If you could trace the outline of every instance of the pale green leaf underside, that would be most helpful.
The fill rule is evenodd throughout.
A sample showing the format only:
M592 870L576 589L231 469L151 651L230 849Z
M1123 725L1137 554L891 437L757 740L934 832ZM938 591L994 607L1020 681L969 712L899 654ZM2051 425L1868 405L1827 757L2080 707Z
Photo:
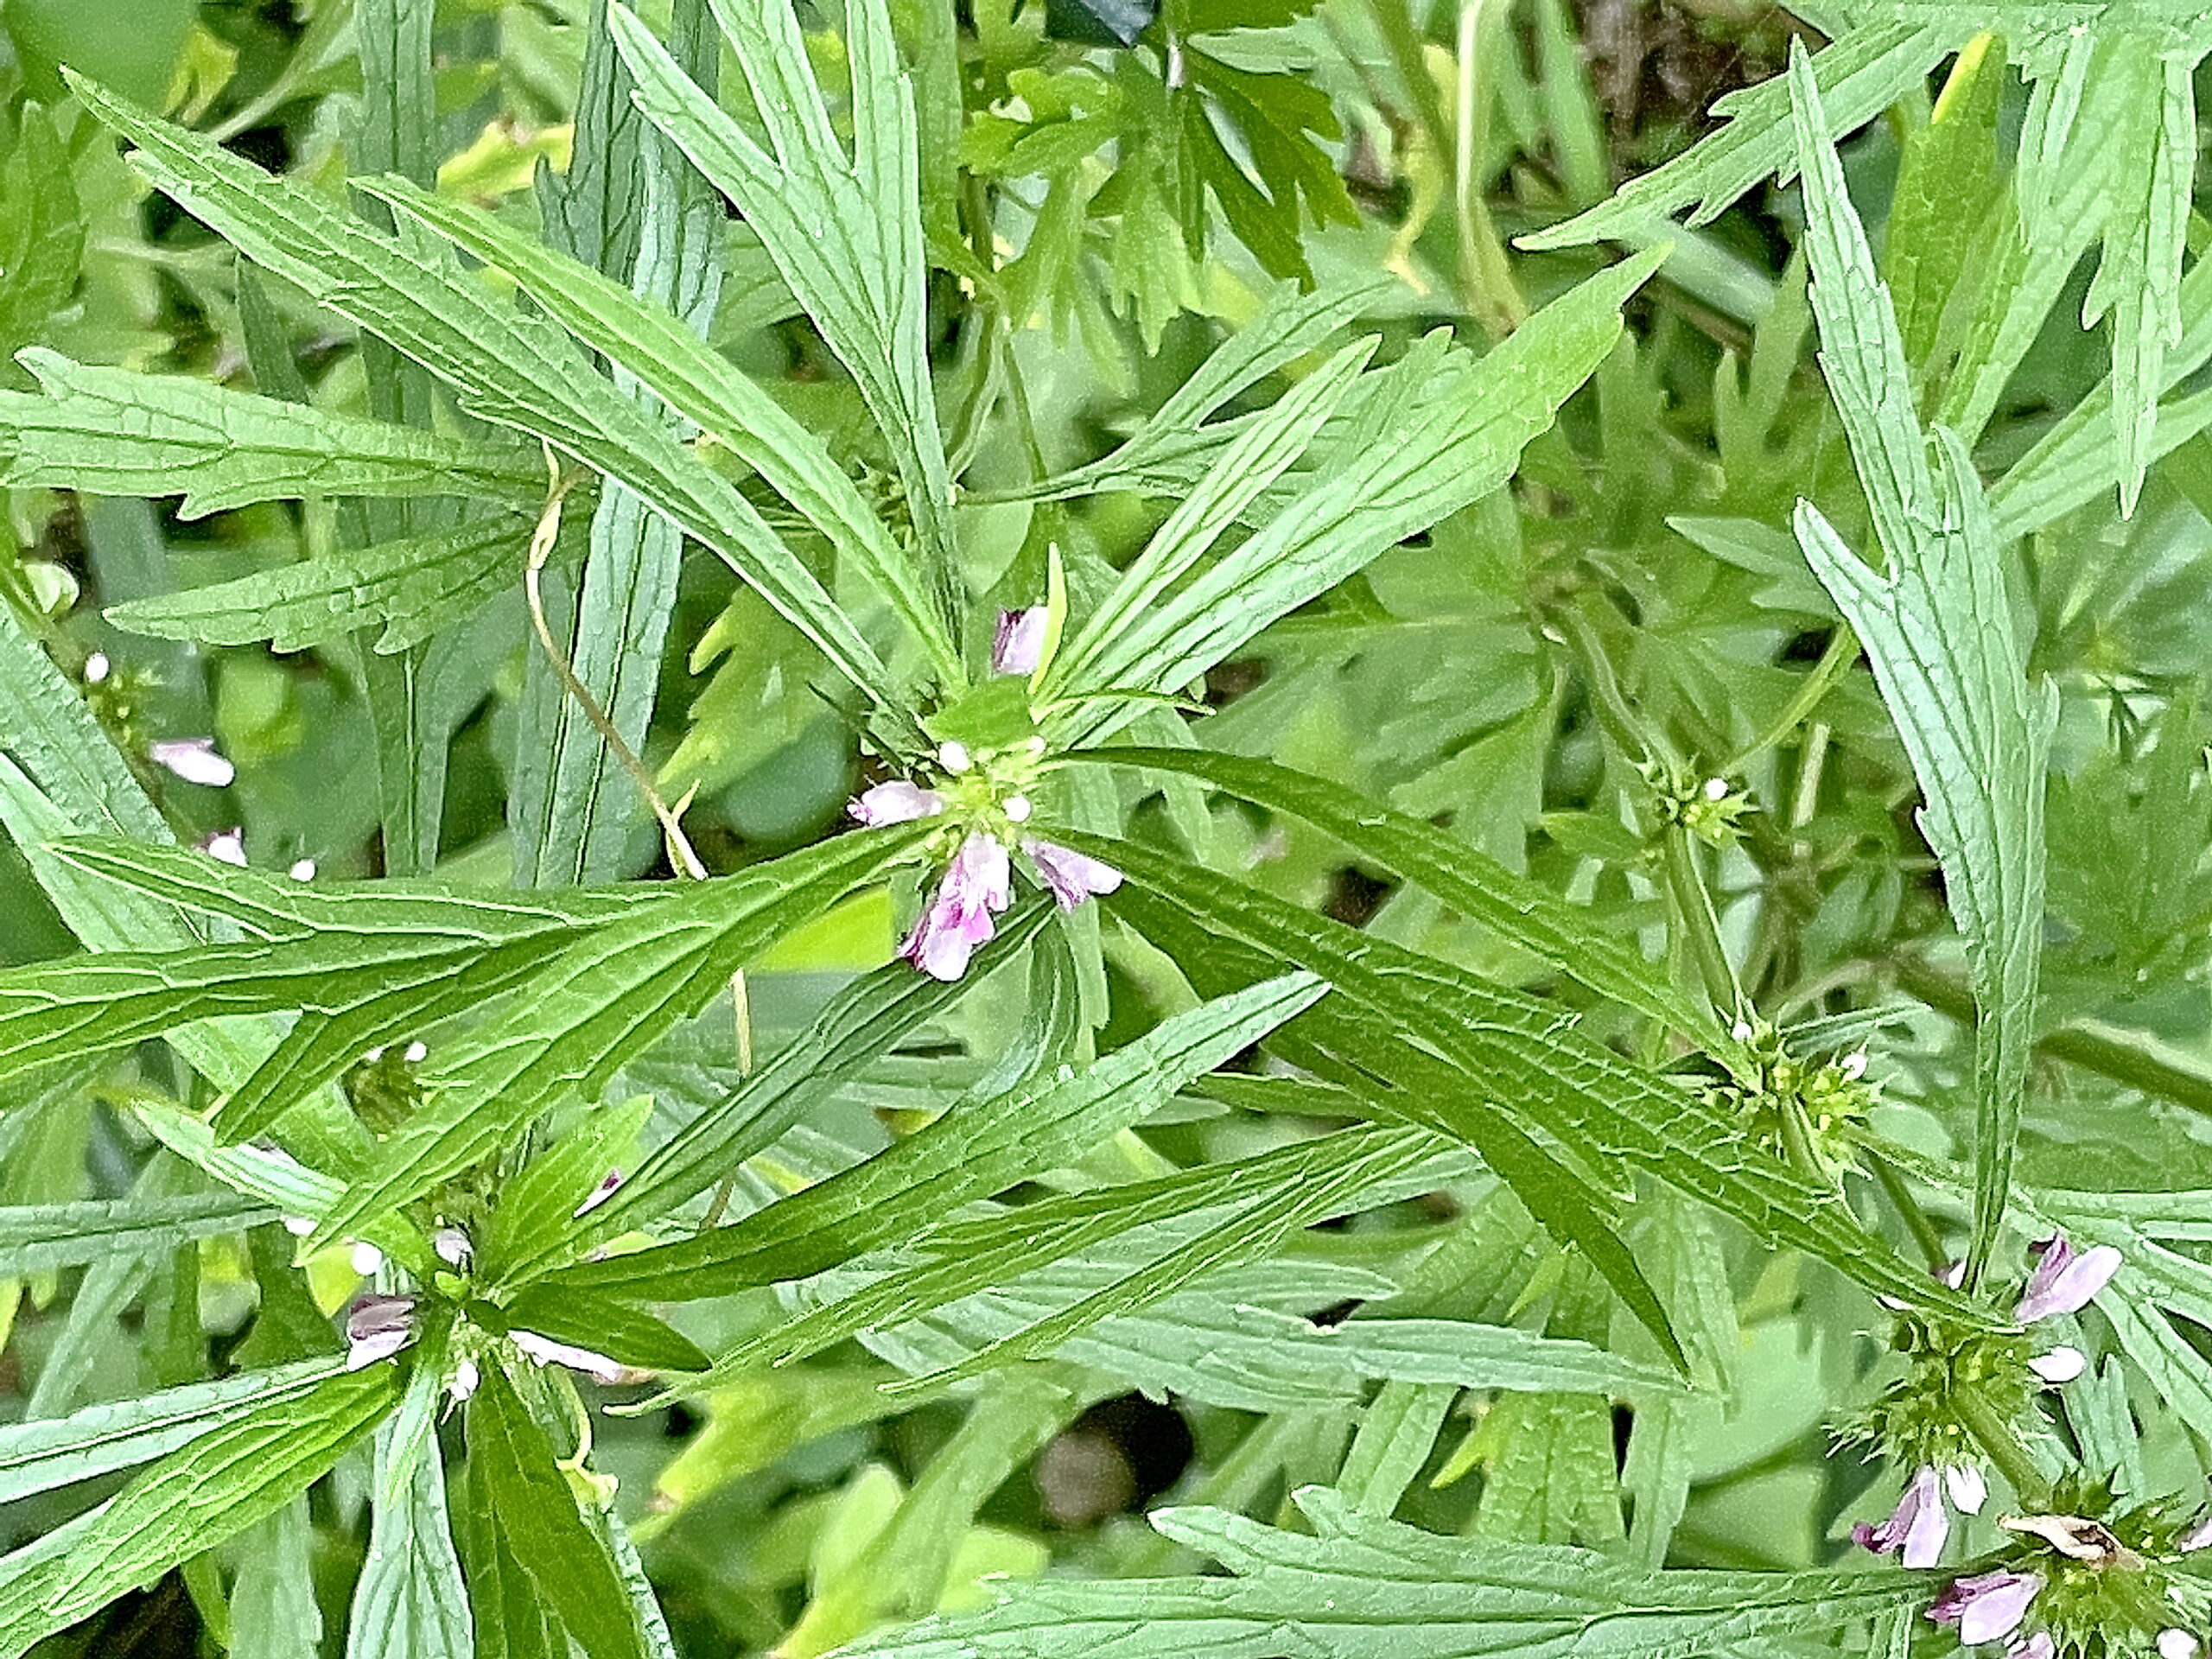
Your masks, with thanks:
M1892 309L1847 198L1810 74L1801 56L1790 70L1808 207L1812 304L1821 329L1821 357L1890 569L1880 575L1847 548L1815 507L1801 501L1796 527L1804 555L1862 641L1923 789L1923 824L1945 872L1947 893L1966 944L1980 1019L1977 1045L1978 1132L1974 1260L1986 1262L2005 1203L2033 1022L2044 891L2043 798L2044 762L2057 711L2055 689L2031 695L2005 589L2000 549L1972 464L1955 436L1940 429L1942 467L1931 466Z

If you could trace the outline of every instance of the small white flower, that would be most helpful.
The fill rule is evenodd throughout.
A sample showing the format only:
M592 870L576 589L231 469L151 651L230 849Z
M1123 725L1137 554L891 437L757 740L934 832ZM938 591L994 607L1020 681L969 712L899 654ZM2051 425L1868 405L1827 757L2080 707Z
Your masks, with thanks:
M1026 823L1032 816L1033 809L1032 804L1025 796L1016 794L1008 797L1003 804L1003 810L1009 821L1017 823Z
M381 1268L385 1262L384 1253L374 1244L365 1240L355 1241L351 1249L350 1260L353 1270L356 1274L365 1277L373 1274Z
M281 1218L283 1227L292 1236L303 1238L311 1235L315 1230L316 1222L309 1217L288 1216Z
M82 677L87 685L102 684L110 676L112 665L105 652L94 652L87 658L84 664Z
M365 1051L362 1057L362 1063L370 1065L378 1065L382 1059L385 1053L384 1046L378 1046Z
M316 861L311 858L301 858L290 866L289 873L291 879L303 882L314 880L317 873Z
M1738 1042L1750 1041L1755 1034L1753 1026L1747 1020L1738 1019L1732 1027L1731 1035Z
M2161 1631L2156 1640L2157 1650L2161 1659L2195 1659L2201 1646L2197 1637L2187 1630L2177 1628L2170 1628Z
M427 1057L427 1045L419 1040L410 1043L403 1052L403 1058L408 1065L420 1065Z
M2087 1365L2086 1357L2079 1349L2062 1345L2045 1354L2031 1357L2028 1362L2030 1369L2045 1382L2056 1385L2070 1382L2082 1375Z
M232 762L216 752L213 737L158 741L149 746L149 759L185 781L213 788L227 787L235 779L235 768Z
M433 1235L432 1243L435 1254L449 1266L464 1271L473 1259L473 1244L465 1230L451 1225L439 1228Z
M620 1382L627 1374L627 1369L607 1356L550 1339L531 1331L510 1331L509 1338L522 1353L541 1365L555 1363L582 1372L604 1383Z
M1703 793L1707 801L1716 803L1725 799L1730 791L1729 785L1725 779L1715 777L1707 780L1703 787Z
M1863 1077L1867 1067L1867 1057L1862 1050L1844 1056L1838 1064L1841 1074L1848 1080L1856 1081Z
M1986 1500L1987 1491L1986 1481L1979 1469L1970 1465L1950 1465L1943 1470L1943 1479L1952 1505L1963 1514L1979 1515Z
M198 849L218 861L239 868L246 868L248 861L244 846L242 828L235 828L212 833L196 842Z
M964 773L969 770L973 763L969 752L964 745L956 741L948 741L940 745L938 753L939 763L945 772L957 775Z
M457 1363L448 1386L448 1395L454 1402L463 1402L472 1396L480 1382L480 1370L474 1359L463 1357Z

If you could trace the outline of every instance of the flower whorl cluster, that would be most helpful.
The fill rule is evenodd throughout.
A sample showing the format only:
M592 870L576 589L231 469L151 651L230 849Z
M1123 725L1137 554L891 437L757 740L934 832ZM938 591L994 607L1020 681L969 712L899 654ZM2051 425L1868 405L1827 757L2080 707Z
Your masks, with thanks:
M849 814L862 826L875 827L944 817L952 833L938 839L952 849L938 885L900 946L899 955L924 972L946 982L962 978L976 950L995 936L995 918L1009 907L1013 895L1013 851L1016 850L1063 911L1073 912L1091 896L1114 892L1122 880L1119 870L1082 853L1026 832L1033 809L1029 797L1045 748L1044 739L1033 734L1001 748L981 749L951 738L940 744L937 758L943 774L931 787L900 779L873 785L849 804ZM1039 666L1047 632L1047 611L1040 607L1000 614L992 649L992 669L1001 677L1027 677Z

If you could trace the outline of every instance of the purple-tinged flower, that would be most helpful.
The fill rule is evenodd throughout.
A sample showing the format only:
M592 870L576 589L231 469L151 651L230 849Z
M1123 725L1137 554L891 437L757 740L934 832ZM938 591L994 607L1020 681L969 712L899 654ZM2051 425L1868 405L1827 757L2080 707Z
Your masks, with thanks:
M213 832L195 842L197 849L216 860L239 868L246 868L248 861L244 846L242 828L234 827L226 830Z
M2056 1659L2056 1646L2054 1637L2047 1631L2039 1630L2024 1638L2018 1638L2008 1643L2005 1650L2005 1659Z
M582 1373L605 1383L617 1383L631 1376L629 1369L607 1356L557 1341L524 1329L509 1332L510 1341L522 1352L539 1364L557 1363Z
M1027 676L1034 673L1040 664L1049 620L1048 609L1041 606L1026 609L999 612L989 658L993 671L998 674Z
M2197 1637L2188 1630L2178 1628L2167 1628L2160 1632L2156 1640L2156 1649L2161 1659L2196 1659L2201 1645Z
M572 1219L581 1217L607 1202L622 1185L625 1178L621 1169L613 1167L572 1212Z
M2063 1233L2056 1233L2034 1245L2038 1261L2015 1311L2015 1319L2024 1324L2080 1311L2106 1286L2121 1264L2120 1252L2103 1244L2076 1254Z
M1878 1525L1862 1522L1853 1529L1853 1541L1876 1554L1900 1553L1905 1567L1923 1569L1936 1565L1948 1535L1949 1522L1942 1503L1941 1474L1933 1465L1918 1468L1888 1520Z
M2031 1370L2046 1383L2053 1385L2063 1384L2081 1376L2087 1365L2087 1357L2079 1349L2062 1344L2046 1354L2031 1357L2027 1362Z
M1957 1625L1960 1642L1967 1647L2009 1637L2018 1629L2044 1580L2038 1574L1998 1571L1955 1580L1927 1611L1926 1617L1937 1624Z
M2212 1546L2212 1517L2209 1517L2183 1534L2176 1541L2175 1548L2179 1554L2190 1554Z
M394 1356L416 1338L413 1298L375 1293L367 1293L355 1298L348 1308L344 1325L348 1344L345 1369L352 1372Z
M995 936L994 913L1005 910L1011 902L1010 864L1006 849L990 836L972 833L959 849L925 912L902 945L900 956L931 976L948 982L962 977L974 950Z
M1021 847L1063 911L1073 912L1090 895L1116 892L1123 879L1121 872L1098 860L1048 842L1033 838L1024 840Z
M227 787L236 778L233 764L215 751L213 737L157 741L149 746L148 755L152 761L187 782L215 788Z
M944 810L945 803L942 795L905 780L893 780L873 786L848 803L848 813L862 826L873 828L905 823L935 815Z

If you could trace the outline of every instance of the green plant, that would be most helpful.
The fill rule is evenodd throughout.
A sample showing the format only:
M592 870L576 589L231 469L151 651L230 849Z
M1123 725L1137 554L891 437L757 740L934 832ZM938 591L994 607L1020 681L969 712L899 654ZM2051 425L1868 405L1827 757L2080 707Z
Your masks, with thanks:
M1608 130L1586 58L1638 10L1603 4L1018 5L683 0L653 8L322 0L284 26L211 4L174 50L166 115L91 75L101 42L17 21L0 194L8 554L0 583L0 1382L20 1418L0 1427L0 1653L123 1651L150 1620L212 1652L590 1654L1690 1653L2005 1640L2012 1654L2180 1652L2208 1624L2203 1113L2212 1106L2202 652L2212 557L2212 284L2188 265L2204 19L2159 3L1803 7L1830 42L1719 105L1726 124L1612 194L1612 166L1668 135ZM1748 45L1776 19L1668 8L1680 40Z

